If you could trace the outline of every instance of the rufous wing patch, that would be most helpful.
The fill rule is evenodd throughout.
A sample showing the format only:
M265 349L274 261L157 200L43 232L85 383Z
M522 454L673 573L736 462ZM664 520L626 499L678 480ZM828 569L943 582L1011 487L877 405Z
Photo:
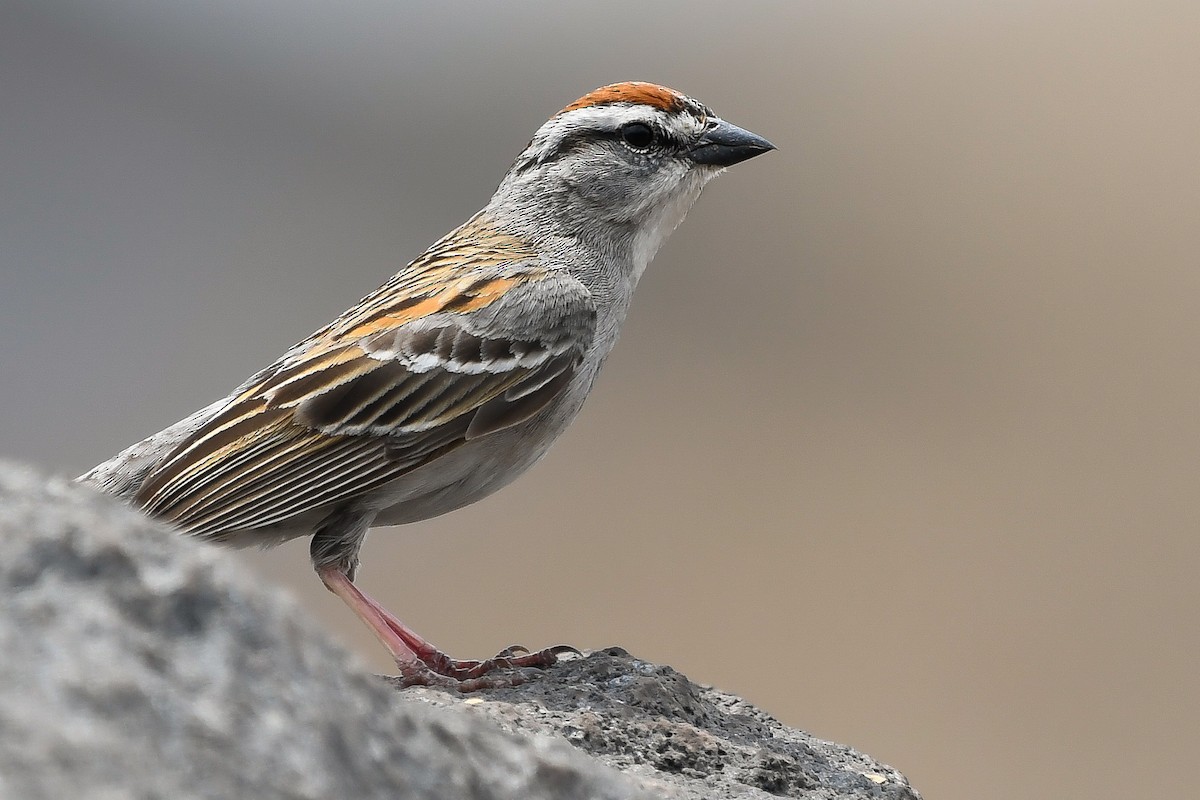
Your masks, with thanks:
M348 329L342 336L351 339L364 338L376 333L394 329L409 322L443 311L465 313L478 310L487 306L498 299L509 289L526 278L506 277L493 277L482 281L468 277L439 290L420 302L396 311L375 316Z

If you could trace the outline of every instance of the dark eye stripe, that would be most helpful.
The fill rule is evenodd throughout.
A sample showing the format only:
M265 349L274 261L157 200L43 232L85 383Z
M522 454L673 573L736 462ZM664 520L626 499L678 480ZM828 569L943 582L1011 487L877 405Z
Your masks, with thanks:
M552 151L544 154L536 160L518 161L514 166L517 172L522 172L540 163L545 163L557 160L567 154L593 142L605 140L614 141L637 150L673 151L682 149L684 145L674 136L656 125L631 122L614 129L602 130L591 128L576 129L565 134L557 143ZM631 125L640 125L653 131L653 141L649 147L639 147L627 144L623 136L624 130Z

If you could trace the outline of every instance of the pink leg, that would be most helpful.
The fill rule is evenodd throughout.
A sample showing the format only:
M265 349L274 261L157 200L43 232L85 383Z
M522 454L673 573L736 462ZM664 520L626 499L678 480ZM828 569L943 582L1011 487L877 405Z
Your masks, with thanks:
M327 588L345 602L371 630L392 655L400 669L405 685L437 683L446 683L445 679L456 682L460 690L466 691L498 685L512 685L516 677L490 682L480 676L499 668L544 667L554 664L561 653L578 651L568 646L558 646L531 653L522 647L513 646L485 661L453 659L435 647L355 586L345 574L332 565L316 570Z
M318 574L327 589L339 597L368 627L391 654L398 664L413 664L420 663L420 659L416 653L390 625L380 606L355 586L346 575L335 567L330 566L319 569Z

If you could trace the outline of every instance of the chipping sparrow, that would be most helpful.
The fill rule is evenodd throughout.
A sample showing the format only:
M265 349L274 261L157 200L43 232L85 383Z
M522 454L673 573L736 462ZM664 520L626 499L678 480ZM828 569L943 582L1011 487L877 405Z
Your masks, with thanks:
M442 654L352 584L369 527L414 522L457 509L502 488L537 461L577 414L615 341L642 271L709 181L726 167L773 149L768 141L722 120L697 101L654 83L627 82L606 86L585 95L546 121L516 160L486 207L337 319L297 345L223 399L122 452L79 478L195 535L225 544L264 546L311 534L311 560L324 585L346 602L391 652L406 682L450 682L465 690L487 684L494 666L548 666L565 647L530 653L516 646L487 661L456 661Z

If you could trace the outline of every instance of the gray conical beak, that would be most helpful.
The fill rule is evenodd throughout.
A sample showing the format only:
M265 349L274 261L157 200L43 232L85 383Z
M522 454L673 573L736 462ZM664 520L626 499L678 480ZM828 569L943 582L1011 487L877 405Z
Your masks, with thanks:
M715 119L715 125L707 130L689 151L689 157L696 163L723 167L727 167L775 149L774 145L761 136L719 119Z

